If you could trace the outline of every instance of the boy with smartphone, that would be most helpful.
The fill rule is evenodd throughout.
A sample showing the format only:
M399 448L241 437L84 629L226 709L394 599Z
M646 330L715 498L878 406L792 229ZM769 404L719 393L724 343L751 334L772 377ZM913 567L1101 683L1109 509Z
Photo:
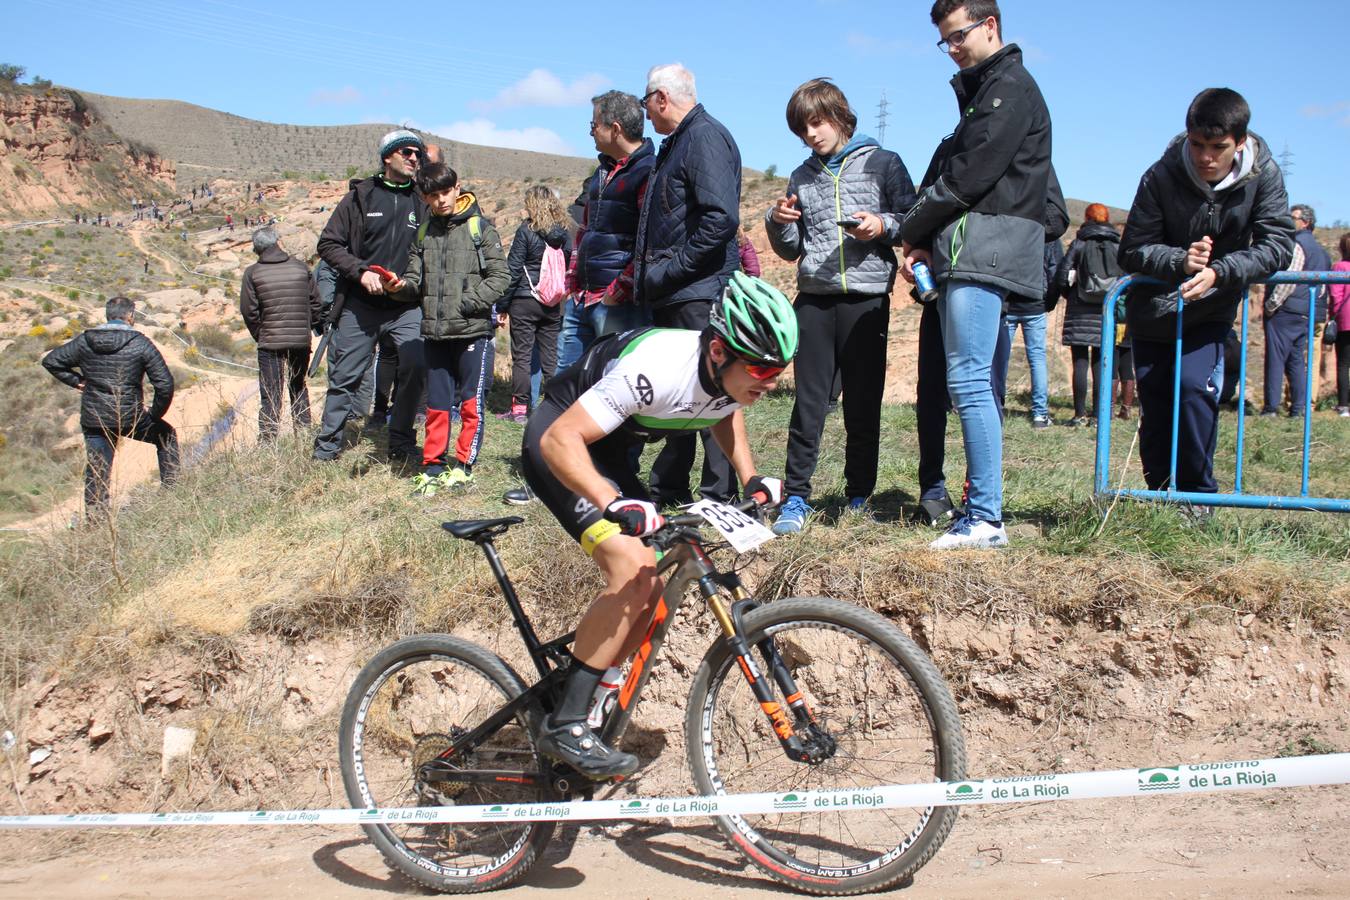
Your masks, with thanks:
M896 276L901 217L915 202L915 190L903 160L871 138L856 134L857 118L841 90L827 79L813 79L796 88L785 111L789 129L811 149L811 156L791 174L786 193L765 213L766 231L775 254L798 263L796 313L800 342L794 369L796 393L788 437L785 490L788 497L772 529L779 535L801 531L810 512L809 500L832 383L841 377L845 432L845 492L850 510L863 510L876 485L889 315L889 295Z

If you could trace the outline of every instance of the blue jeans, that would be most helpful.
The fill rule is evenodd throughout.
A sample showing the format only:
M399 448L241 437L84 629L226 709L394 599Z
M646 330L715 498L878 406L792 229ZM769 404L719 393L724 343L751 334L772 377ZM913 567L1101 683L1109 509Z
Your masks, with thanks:
M1002 429L998 406L990 381L993 358L1000 332L1000 321L1005 291L982 284L953 280L948 282L938 304L947 368L948 392L961 422L970 485L967 512L973 518L994 522L1002 521Z
M1007 332L1010 344L1015 335L1018 325L1022 327L1024 341L1031 379L1031 412L1033 417L1048 417L1048 384L1046 362L1046 313L1039 313L1031 315L1019 315L1009 314L1006 318Z
M565 303L558 341L558 355L557 368L559 372L575 363L590 345L601 336L643 326L650 324L650 313L645 309L631 303L608 307L598 302L586 306L578 299L568 298Z

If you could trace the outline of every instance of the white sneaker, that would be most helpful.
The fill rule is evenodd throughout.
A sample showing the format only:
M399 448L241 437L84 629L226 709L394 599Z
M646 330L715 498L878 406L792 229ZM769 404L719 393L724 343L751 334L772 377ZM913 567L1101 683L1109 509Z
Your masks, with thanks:
M944 534L929 544L931 550L994 548L1008 546L1008 538L1003 525L963 516L956 520Z

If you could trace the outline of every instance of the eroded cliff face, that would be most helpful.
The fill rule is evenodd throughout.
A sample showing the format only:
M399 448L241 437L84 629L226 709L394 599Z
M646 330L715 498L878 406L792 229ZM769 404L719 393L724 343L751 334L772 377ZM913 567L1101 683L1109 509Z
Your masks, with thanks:
M175 165L146 148L123 141L102 121L77 92L66 89L10 85L0 90L0 215L23 216L123 207L133 199L144 201L169 194L175 179Z

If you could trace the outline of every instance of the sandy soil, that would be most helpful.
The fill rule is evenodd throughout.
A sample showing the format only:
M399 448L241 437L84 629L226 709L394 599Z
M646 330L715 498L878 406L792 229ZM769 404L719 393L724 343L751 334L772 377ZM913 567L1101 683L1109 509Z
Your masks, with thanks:
M1217 897L1350 897L1350 874L1340 841L1350 828L1346 788L1291 790L1242 795L1092 801L967 809L943 849L898 897L935 898L1130 896L1134 898ZM320 828L203 830L131 834L60 836L25 835L0 852L11 860L0 875L0 897L53 898L296 896L355 897L424 893L390 870L356 829ZM522 884L501 893L511 896L547 896L564 889L583 889L590 897L762 897L791 895L743 864L712 825L690 821L675 823L620 823L606 832L595 826L562 831Z

